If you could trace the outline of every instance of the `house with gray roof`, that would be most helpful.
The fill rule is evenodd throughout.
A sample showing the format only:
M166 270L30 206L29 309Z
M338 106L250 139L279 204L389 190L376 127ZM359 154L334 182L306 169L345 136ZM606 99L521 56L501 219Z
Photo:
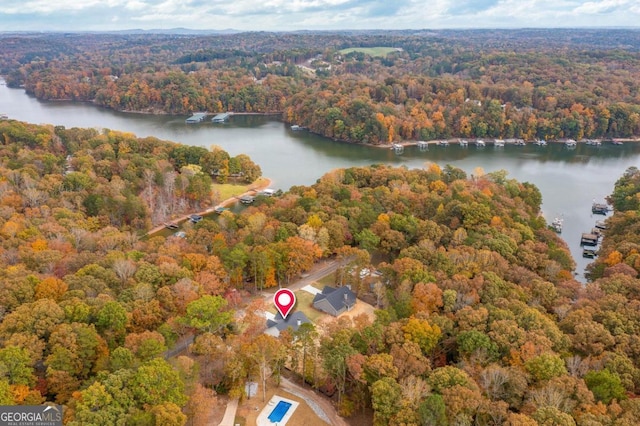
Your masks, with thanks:
M268 319L267 322L265 333L273 336L278 337L282 331L290 328L294 331L297 331L302 324L311 322L302 311L296 311L289 314L286 319L282 317L280 313L277 313L273 319Z
M316 294L313 300L313 307L333 316L337 316L353 308L356 302L356 295L351 290L349 286L347 286L336 288L325 286L321 293Z

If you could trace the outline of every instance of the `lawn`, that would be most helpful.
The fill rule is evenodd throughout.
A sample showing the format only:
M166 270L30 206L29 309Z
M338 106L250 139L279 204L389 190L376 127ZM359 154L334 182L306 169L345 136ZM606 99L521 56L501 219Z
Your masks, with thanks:
M340 53L345 55L352 52L361 52L365 54L369 55L373 57L384 57L390 53L396 51L397 49L392 47L388 47L378 46L380 47L356 48L349 48L340 50Z
M303 312L309 319L314 324L320 317L326 315L318 310L312 307L312 303L315 296L303 290L301 290L295 293L297 302L296 305L296 310Z
M325 314L318 310L312 307L314 295L303 290L298 290L300 291L295 292L296 300L295 310L303 312L311 322L316 322L318 318L322 317ZM272 303L269 303L266 310L271 313L275 315L277 311L275 307Z
M324 286L328 286L335 287L335 272L333 272L327 275L316 281L317 285L315 287L319 288L321 291Z
M222 201L242 194L246 192L252 188L258 187L264 182L264 178L260 178L251 184L239 184L231 183L221 184L215 183L212 185L213 191L219 195L219 200Z

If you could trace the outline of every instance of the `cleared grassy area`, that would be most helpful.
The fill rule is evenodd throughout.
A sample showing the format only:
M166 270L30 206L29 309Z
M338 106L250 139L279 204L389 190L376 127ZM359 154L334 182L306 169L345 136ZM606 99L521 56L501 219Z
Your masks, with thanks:
M316 322L316 320L325 314L313 308L312 305L314 295L303 290L298 290L300 291L295 292L296 297L296 301L295 310L303 312L311 322ZM277 311L275 307L272 303L269 303L266 310L271 313L275 315Z
M329 286L334 287L335 285L335 272L334 272L327 275L316 281L317 285L314 286L318 288L319 288L321 291L324 286Z
M361 52L365 54L369 55L373 57L384 57L388 54L397 50L396 48L378 46L380 47L360 48L349 48L340 50L340 53L345 55L352 52Z
M259 178L254 182L250 184L239 184L231 183L221 184L215 183L212 185L213 191L219 195L219 200L222 201L242 194L253 188L261 186L266 180L263 178Z
M234 197L244 193L249 189L249 185L225 184L216 184L218 183L212 185L214 193L219 194L219 200L222 201L232 197Z
M296 310L303 312L309 319L312 323L316 323L316 322L320 317L326 315L318 310L312 307L312 303L315 296L303 290L299 290L301 291L296 292Z

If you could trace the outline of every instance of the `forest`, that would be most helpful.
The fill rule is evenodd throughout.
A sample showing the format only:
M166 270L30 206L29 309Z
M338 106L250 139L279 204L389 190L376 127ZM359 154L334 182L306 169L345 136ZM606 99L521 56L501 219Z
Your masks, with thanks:
M0 404L37 405L49 400L64 406L65 424L206 424L206 407L225 397L242 397L246 380L260 378L264 386L277 386L283 374L303 377L312 387L335 390L333 401L344 418L366 411L375 425L637 425L640 421L640 325L637 232L640 174L634 167L622 172L609 200L615 209L588 284L573 279L574 263L565 243L549 228L540 214L541 194L533 184L511 180L505 171L469 175L455 167L430 164L419 170L378 165L334 170L310 186L298 186L274 197L263 197L237 215L228 211L187 226L185 238L146 234L153 224L215 200L210 184L234 164L251 164L250 159L232 160L217 148L206 150L114 131L33 125L10 120L0 122ZM344 318L273 337L265 334L264 299L251 296L295 279L321 259L339 260L335 285L349 285L358 296L376 306L375 317ZM165 351L192 337L187 353L171 357ZM363 281L358 271L376 268L381 274L375 284Z
M571 30L567 29L524 29L520 30L356 31L351 32L245 33L212 35L83 33L30 34L14 33L1 34L0 72L10 86L21 87L39 99L87 101L116 110L187 115L193 111L224 112L281 113L283 120L327 137L350 142L376 144L445 138L510 138L535 139L630 138L640 136L640 32L632 29ZM379 57L356 49L385 47L389 53Z

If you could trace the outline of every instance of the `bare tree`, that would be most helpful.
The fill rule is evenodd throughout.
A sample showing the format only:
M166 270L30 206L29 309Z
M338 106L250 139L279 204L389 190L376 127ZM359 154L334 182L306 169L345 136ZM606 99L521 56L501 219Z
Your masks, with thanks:
M130 278L132 277L136 270L136 266L134 262L130 260L126 259L117 259L113 265L113 269L117 276L119 277L123 284Z

